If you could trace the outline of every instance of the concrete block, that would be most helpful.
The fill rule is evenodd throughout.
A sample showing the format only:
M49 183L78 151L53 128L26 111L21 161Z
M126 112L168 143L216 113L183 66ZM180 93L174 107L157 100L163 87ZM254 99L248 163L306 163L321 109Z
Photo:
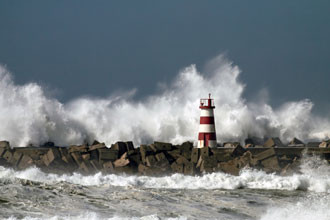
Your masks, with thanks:
M6 150L6 148L4 148L0 147L0 156L1 158L4 154Z
M0 148L3 148L10 149L10 143L7 141L0 141Z
M258 154L253 156L254 159L258 161L260 161L276 155L276 153L274 149L273 148L269 148L271 149L268 149Z
M225 162L233 159L233 156L232 158L231 153L217 153L213 155L215 156L215 157L218 162Z
M231 157L237 157L242 155L246 152L246 148L245 150L241 145L237 145L234 149L231 155L233 156Z
M180 165L175 162L171 164L171 168L173 172L179 173L183 173L184 171L184 167L183 169L184 165L182 164L180 164Z
M280 171L280 168L277 157L275 156L268 158L262 161L261 162L262 166L263 166L265 171L268 172L276 172Z
M321 148L329 148L330 146L330 141L325 141L321 142L322 143L318 146Z
M149 147L151 146L145 145L141 145L140 147L140 151L141 157L143 164L146 164L146 156L151 155L149 154L153 153L153 150Z
M206 157L210 156L210 148L208 147L202 147L204 148L200 148L200 156Z
M17 166L21 159L23 155L22 153L15 151L13 154L13 155L12 159L10 163L11 163L15 166Z
M158 142L154 142L154 144L153 145L157 152L160 151L168 151L172 150L172 144L170 143Z
M218 170L220 170L224 172L232 175L237 175L235 176L239 175L240 169L238 167L237 161L235 160L230 160L232 161L218 163Z
M12 151L8 150L7 149L3 155L3 158L9 163L12 161L13 153Z
M34 165L33 160L30 156L26 155L23 155L19 163L18 164L18 169L25 169L33 165Z
M154 165L155 165L156 161L156 159L154 155L150 155L146 157L146 165L150 167Z
M198 148L194 148L192 149L191 158L191 162L193 163L197 163L200 155L200 149Z
M135 150L134 146L132 141L128 141L127 143L126 141L127 151Z
M80 165L83 161L83 160L80 153L78 152L72 152L71 155L74 160L79 167Z
M265 142L263 146L266 147L284 147L283 143L281 141L278 137L273 137L275 138L270 138Z
M102 169L102 164L97 160L90 160L90 163L96 171L101 171Z
M112 145L110 149L113 150L119 151L118 152L118 157L119 157L124 154L124 153L128 151L128 150L127 146L125 142L116 142L116 143Z
M155 156L157 160L158 161L167 160L165 154L163 153L159 153L155 155Z
M181 150L180 149L176 149L174 150L166 152L175 160L180 157L181 157Z
M118 150L115 150L107 148L100 148L102 149L97 149L99 157L99 160L107 160L114 161L119 158L119 154Z
M69 153L76 152L86 152L88 151L88 147L85 145L75 146L77 145L73 145L69 147L68 151Z
M191 162L184 164L184 174L187 175L195 175L196 171L195 173L195 168L193 163Z
M105 143L99 143L88 147L88 151L92 151L98 149L106 148L106 147Z
M86 160L90 160L90 156L91 157L89 153L83 153L82 155L81 153L82 159L88 161Z
M127 156L128 156L127 153L127 152L123 154L120 158L113 162L114 167L122 167L127 166L130 162Z
M132 154L134 155L129 155L129 159L133 164L137 164L136 165L141 163L141 158L140 154Z
M110 161L106 162L103 164L104 171L108 172L109 173L115 172L114 171L114 167L112 162Z

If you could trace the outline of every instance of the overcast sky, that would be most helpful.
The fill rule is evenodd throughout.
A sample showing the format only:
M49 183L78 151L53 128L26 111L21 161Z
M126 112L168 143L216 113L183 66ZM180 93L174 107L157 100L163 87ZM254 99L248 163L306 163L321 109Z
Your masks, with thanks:
M60 0L52 1L36 0L26 1L0 0L0 63L5 65L14 74L16 82L20 84L33 81L41 83L55 93L56 98L64 102L83 95L88 95L105 97L116 91L134 88L138 89L137 99L155 93L158 82L170 82L183 67L195 63L199 69L203 71L203 65L210 59L221 53L225 53L242 71L241 79L247 86L244 96L248 99L253 99L263 87L268 89L270 96L270 103L276 106L286 101L310 98L316 105L316 111L327 114L330 107L330 0L308 1L304 0L278 1L237 1L233 0L221 1L84 1L74 1Z

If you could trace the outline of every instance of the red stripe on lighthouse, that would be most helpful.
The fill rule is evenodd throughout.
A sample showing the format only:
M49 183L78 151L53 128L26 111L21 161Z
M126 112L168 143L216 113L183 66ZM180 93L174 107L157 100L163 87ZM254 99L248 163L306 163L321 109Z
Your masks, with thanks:
M201 116L200 119L200 124L214 124L214 117Z
M216 140L216 134L214 133L199 133L198 138L198 140L204 140L204 138L211 140Z

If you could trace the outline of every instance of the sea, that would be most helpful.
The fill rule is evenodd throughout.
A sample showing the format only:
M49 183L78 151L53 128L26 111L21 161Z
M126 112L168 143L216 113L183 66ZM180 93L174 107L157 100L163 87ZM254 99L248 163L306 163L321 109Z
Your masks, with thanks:
M10 168L0 167L0 218L11 220L21 219L28 220L49 219L53 220L80 219L139 219L144 220L173 219L227 219L266 220L287 220L291 219L308 220L330 220L330 167L328 162L314 156L304 158L299 171L289 176L282 176L251 169L243 169L238 177L220 172L195 176L188 176L177 174L161 177L135 176L110 174L106 175L99 173L87 176L76 173L69 175L61 175L46 173L35 167L20 171L16 171Z

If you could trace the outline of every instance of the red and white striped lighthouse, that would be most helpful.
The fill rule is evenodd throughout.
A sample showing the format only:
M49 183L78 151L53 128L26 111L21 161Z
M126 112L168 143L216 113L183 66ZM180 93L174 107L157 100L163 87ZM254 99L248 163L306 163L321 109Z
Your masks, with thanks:
M211 94L209 94L209 98L207 99L201 99L200 102L200 107L201 111L200 122L198 140L198 148L201 148L206 146L209 147L216 147L216 134L214 116L214 111L213 109L215 108L213 99L211 99Z

